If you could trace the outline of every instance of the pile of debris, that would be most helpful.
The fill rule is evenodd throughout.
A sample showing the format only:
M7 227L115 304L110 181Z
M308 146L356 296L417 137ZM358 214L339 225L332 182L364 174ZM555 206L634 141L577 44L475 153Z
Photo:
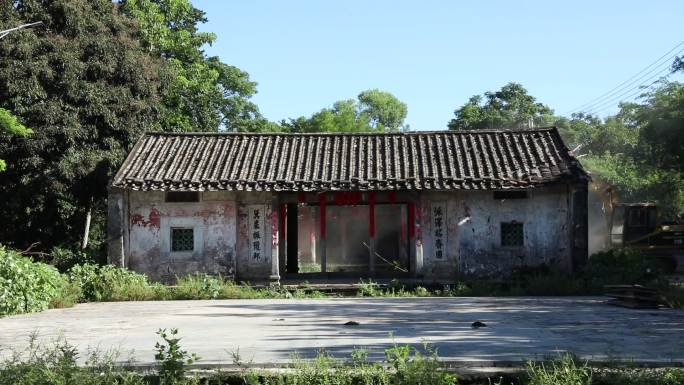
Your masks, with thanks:
M640 285L607 285L603 287L606 291L605 295L612 298L608 303L613 305L635 309L657 309L666 306L663 298L657 289L650 288Z

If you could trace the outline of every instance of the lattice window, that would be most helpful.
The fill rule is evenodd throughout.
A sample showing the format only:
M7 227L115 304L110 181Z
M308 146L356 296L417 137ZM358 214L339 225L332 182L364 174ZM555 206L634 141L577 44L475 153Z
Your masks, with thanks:
M524 245L524 240L523 223L501 223L501 247L519 247Z
M194 247L194 230L191 228L171 228L171 251L175 252L188 251L193 251Z

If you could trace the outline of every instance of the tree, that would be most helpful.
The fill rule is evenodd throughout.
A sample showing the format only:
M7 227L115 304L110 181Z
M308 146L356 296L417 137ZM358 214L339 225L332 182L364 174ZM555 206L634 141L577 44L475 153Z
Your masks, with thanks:
M315 113L309 118L301 117L280 122L282 129L291 132L371 132L394 131L404 127L403 123L407 112L407 106L390 93L375 89L362 92L358 95L358 100L350 99L335 102L331 108L325 108Z
M498 91L485 93L484 97L477 95L471 97L468 102L454 112L455 116L448 124L448 128L452 130L477 129L522 128L549 124L553 122L553 111L546 105L536 102L535 98L528 94L526 89L518 83L508 83Z
M367 115L371 126L375 128L383 128L391 131L395 131L401 128L407 114L407 105L396 98L395 96L388 92L381 91L377 89L373 89L362 92L358 95L359 106L362 114Z
M620 110L616 115L602 119L587 114L576 114L569 120L560 121L561 131L566 141L578 146L576 153L581 159L584 166L616 187L624 201L656 201L666 217L675 218L684 216L684 84L674 82L662 81L655 89L643 95L640 102L626 103L620 104Z
M233 66L223 63L216 57L207 57L202 49L204 45L213 43L217 38L213 33L199 32L198 25L207 21L204 12L192 6L189 0L124 0L122 4L123 10L135 18L139 23L141 41L150 53L164 58L171 66L173 73L170 86L162 97L168 112L161 125L173 131L216 131L223 128L232 131L258 131L271 129L270 125L260 114L256 105L248 100L256 93L256 83L251 81L247 73Z
M6 109L0 108L0 135L5 136L14 136L25 137L31 134L33 131L27 128L18 122L17 118L8 111ZM0 159L0 173L6 169L6 162L2 159Z
M164 61L149 55L138 42L138 31L132 19L120 13L117 6L108 0L56 0L47 2L38 0L5 0L0 3L0 28L38 20L43 22L44 28L17 31L0 40L0 107L13 112L19 120L34 130L34 134L20 140L15 139L0 142L0 157L8 162L7 170L0 174L0 215L3 219L3 230L0 234L0 242L21 248L38 240L46 250L56 244L76 244L90 232L85 226L89 214L95 215L92 248L103 245L104 205L108 181L134 143L144 131L161 129L158 122L165 112L159 96L164 93L169 72Z

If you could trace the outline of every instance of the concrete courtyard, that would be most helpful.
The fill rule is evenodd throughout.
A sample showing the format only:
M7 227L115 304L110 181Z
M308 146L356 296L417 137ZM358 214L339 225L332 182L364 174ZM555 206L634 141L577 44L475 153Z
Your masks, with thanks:
M159 340L154 333L160 328L179 328L183 347L201 357L200 364L231 365L231 352L239 351L244 361L266 366L286 362L294 351L309 357L321 349L338 356L346 356L355 346L369 349L373 359L382 359L384 349L394 343L420 345L423 340L436 346L442 359L462 366L494 366L512 364L528 359L541 359L557 356L558 352L570 351L585 359L598 361L624 359L663 364L684 362L684 310L633 310L605 305L605 299L592 297L572 298L539 297L535 298L393 298L389 299L363 298L308 300L234 300L98 303L82 304L70 309L49 310L41 313L0 318L0 355L7 357L12 351L25 348L31 333L37 332L41 341L50 341L61 336L84 352L89 348L103 350L118 349L126 359L131 353L139 364L152 363L154 343ZM470 324L478 319L488 326L474 330ZM343 326L348 321L360 322L358 326Z

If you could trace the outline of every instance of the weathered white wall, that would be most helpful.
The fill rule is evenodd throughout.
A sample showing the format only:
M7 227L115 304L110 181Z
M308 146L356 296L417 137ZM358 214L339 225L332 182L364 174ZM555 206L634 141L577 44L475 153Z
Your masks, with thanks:
M127 235L125 239L126 247L126 264L130 269L148 274L150 278L155 280L172 281L175 277L198 272L205 272L214 274L231 275L235 274L236 256L236 207L235 194L228 192L209 192L202 194L201 202L170 203L165 201L163 192L142 192L130 191L128 195ZM170 235L172 227L192 227L194 231L194 252L171 252Z
M420 233L423 246L423 276L427 278L439 278L454 277L458 275L490 277L497 277L510 272L517 267L546 265L565 271L571 270L570 216L568 208L567 191L565 185L529 190L528 199L495 200L492 191L429 192L422 195L420 206ZM447 234L446 257L438 260L435 256L430 207L434 202L446 202L448 214L446 221ZM523 223L524 239L524 247L501 247L500 223L513 221Z
M566 185L530 190L527 199L495 200L491 191L423 192L416 204L415 243L413 268L418 268L418 276L428 279L453 279L460 275L490 277L497 277L510 272L517 267L545 265L567 271L572 268L570 233L571 219ZM248 281L266 280L278 268L273 259L278 249L278 212L271 210L274 206L273 194L256 192L206 192L201 194L201 201L196 203L166 203L163 192L124 192L126 204L124 243L127 267L145 273L155 280L172 281L174 277L199 272L231 276ZM257 260L250 248L250 222L248 214L250 206L263 208L261 235L263 249ZM501 247L500 223L513 221L524 223L524 247ZM194 252L170 252L171 227L194 227ZM445 208L443 257L438 259L435 254L432 209L437 206Z

